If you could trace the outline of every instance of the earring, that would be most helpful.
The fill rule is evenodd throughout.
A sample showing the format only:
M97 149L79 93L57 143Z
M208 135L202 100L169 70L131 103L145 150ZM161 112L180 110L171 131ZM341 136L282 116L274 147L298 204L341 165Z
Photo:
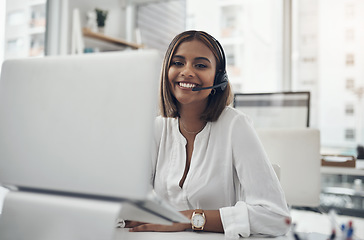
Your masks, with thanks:
M212 89L210 95L213 95L211 96L215 95L216 91L216 89Z

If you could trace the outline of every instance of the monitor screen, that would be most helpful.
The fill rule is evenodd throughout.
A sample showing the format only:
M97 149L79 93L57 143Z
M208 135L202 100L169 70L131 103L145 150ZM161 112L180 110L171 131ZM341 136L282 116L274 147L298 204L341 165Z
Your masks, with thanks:
M310 113L309 109L310 105L310 92L276 92L274 93L249 93L245 94L237 93L234 96L234 107L246 113L253 121L256 128L278 128L282 127L286 128L309 127L309 123Z

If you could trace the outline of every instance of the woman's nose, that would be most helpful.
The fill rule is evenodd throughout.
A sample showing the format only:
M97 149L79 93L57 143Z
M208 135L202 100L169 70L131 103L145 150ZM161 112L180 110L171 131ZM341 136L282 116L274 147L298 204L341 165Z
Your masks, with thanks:
M186 64L182 70L181 72L181 76L188 77L193 77L195 76L192 66L188 64Z

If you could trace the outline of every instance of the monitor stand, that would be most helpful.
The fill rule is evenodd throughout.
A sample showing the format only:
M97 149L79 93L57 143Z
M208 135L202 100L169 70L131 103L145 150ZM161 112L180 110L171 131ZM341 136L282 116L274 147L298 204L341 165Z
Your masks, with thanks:
M121 203L105 201L101 200L85 199L73 197L52 195L38 193L15 191L10 191L5 198L3 209L0 219L0 239L15 240L21 239L32 240L77 240L81 239L96 240L104 239L109 240L114 239L115 235L116 220L119 215L122 206Z

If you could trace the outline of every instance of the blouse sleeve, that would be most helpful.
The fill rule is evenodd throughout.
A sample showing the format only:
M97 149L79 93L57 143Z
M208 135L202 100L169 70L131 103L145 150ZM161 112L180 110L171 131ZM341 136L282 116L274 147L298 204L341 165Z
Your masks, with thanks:
M258 137L251 123L245 115L238 115L233 120L229 127L232 144L233 163L236 177L235 182L238 200L235 206L221 208L220 211L221 218L226 236L230 238L248 237L251 235L261 235L279 236L288 233L289 227L286 223L286 219L291 217L290 216L284 194L278 179Z

